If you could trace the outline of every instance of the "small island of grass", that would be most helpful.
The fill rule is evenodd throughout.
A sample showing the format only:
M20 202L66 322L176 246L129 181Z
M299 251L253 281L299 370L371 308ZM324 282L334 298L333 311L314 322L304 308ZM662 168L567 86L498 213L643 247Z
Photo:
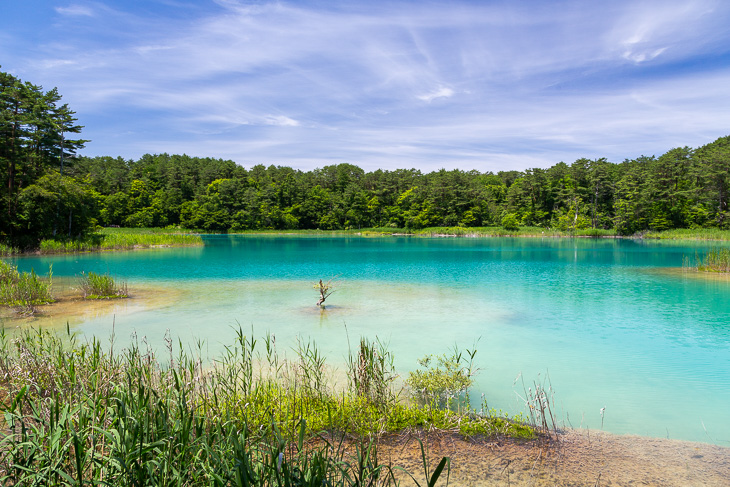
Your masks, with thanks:
M0 260L0 305L14 308L22 314L32 314L37 306L49 304L55 301L51 291L52 281L52 269L50 269L46 280L40 277L33 271L20 273L16 267Z
M57 302L53 292L52 266L46 277L39 276L32 268L30 272L18 272L18 267L0 260L0 306L12 308L21 316L27 316L35 314L40 306L44 306ZM76 289L81 292L83 299L88 300L128 298L129 294L126 282L119 282L109 275L92 272L82 272Z
M126 282L117 283L113 277L107 274L99 274L92 272L87 273L83 273L79 280L79 285L80 289L83 293L84 299L111 299L124 298L128 297L128 291Z

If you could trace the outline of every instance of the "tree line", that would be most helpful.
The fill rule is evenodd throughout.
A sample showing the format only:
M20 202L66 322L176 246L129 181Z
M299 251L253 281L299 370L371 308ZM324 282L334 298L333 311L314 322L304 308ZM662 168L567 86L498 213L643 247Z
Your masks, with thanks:
M459 226L468 227L498 225L509 215L520 225L549 227L567 231L586 228L614 229L621 234L631 234L644 230L711 227L730 228L728 197L730 186L730 135L697 149L675 148L658 157L642 157L616 164L602 159L579 159L571 164L561 162L547 169L535 168L522 171L481 172L443 169L425 174L415 169L380 170L369 172L347 162L303 172L290 167L257 165L247 169L230 161L164 154L146 155L134 162L106 157L79 158L73 170L100 193L98 221L104 225L137 226L177 225L210 231L276 229L346 229L371 227L420 228L438 226Z
M613 164L605 159L579 159L570 164L560 162L551 167L512 171L486 172L443 169L425 174L416 169L379 170L368 172L347 162L304 171L285 166L254 165L248 169L229 160L164 154L146 155L137 160L109 157L82 157L75 154L87 141L73 137L81 131L72 112L55 89L49 91L0 72L0 163L4 169L4 183L0 197L0 240L14 246L33 249L43 238L81 239L97 226L151 227L173 225L208 231L278 229L337 229L383 227L416 229L437 226L499 226L506 219L520 225L549 227L567 231L586 228L612 229L626 235L646 230L711 227L730 228L728 201L730 186L730 135L698 148L674 148L658 157L643 157Z

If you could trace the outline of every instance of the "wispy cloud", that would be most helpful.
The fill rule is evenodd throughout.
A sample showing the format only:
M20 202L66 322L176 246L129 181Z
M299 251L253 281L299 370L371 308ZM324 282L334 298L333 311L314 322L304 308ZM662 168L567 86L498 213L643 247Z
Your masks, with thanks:
M94 12L90 7L76 4L74 4L64 7L55 7L55 11L61 15L72 16L77 16L94 17Z
M453 96L455 92L451 89L446 87L441 87L427 94L423 95L417 96L418 99L428 102L430 102L438 98L449 98Z
M343 160L369 168L413 166L427 170L444 166L492 170L550 165L584 156L616 159L663 151L674 145L700 145L725 134L730 122L730 74L726 69L730 34L720 26L730 21L729 6L714 1L618 2L603 5L567 0L556 5L537 2L481 4L444 2L419 5L386 2L337 4L269 2L253 4L220 0L211 8L152 2L146 11L81 2L57 10L58 24L45 42L18 51L9 61L26 79L58 88L86 127L84 136L93 140L85 152L136 157L146 152L164 151L232 158L242 163L289 164L304 168ZM673 67L692 65L695 59L703 59L701 72Z

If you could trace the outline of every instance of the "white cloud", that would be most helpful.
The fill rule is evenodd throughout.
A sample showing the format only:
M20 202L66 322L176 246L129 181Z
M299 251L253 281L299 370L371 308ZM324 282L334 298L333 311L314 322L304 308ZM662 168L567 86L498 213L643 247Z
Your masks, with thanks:
M454 95L454 91L452 89L445 87L441 87L427 94L423 95L417 96L418 99L428 102L430 102L438 98L449 98Z
M600 6L567 0L557 7L536 3L489 5L427 3L417 9L391 3L343 4L331 9L291 3L263 3L253 6L221 0L214 9L192 21L154 18L93 4L98 16L92 20L79 15L65 23L71 11L60 11L57 42L37 46L34 53L23 53L23 78L58 88L85 126L84 136L93 140L86 152L136 157L151 151L180 152L303 167L344 160L366 167L457 167L495 170L550 165L584 156L617 159L666 150L672 145L700 145L730 125L730 80L727 72L714 68L705 73L671 73L647 77L643 74L663 63L689 60L728 45L728 31L717 27L729 18L722 4L710 1L659 3L614 2ZM135 146L119 143L118 134L134 131ZM84 37L85 29L98 34L93 38Z
M280 116L269 116L265 118L267 124L272 125L286 127L294 127L299 126L299 122L293 119L286 116Z
M69 16L76 16L93 17L94 13L92 9L86 6L80 5L75 5L73 4L66 7L55 7L55 11L59 14Z
M638 64L643 62L652 60L662 54L667 48L662 48L656 49L650 52L635 52L631 50L627 50L623 55L624 58Z

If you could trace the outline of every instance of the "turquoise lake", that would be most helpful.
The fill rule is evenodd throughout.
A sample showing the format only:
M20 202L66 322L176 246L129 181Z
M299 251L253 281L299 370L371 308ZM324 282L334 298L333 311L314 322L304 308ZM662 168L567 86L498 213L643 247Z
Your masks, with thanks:
M56 326L67 321L78 334L109 339L113 329L118 344L135 334L163 351L165 333L189 345L203 339L205 353L212 357L233 341L238 326L260 338L268 331L276 336L278 346L289 354L297 339L314 341L332 365L343 368L349 341L355 344L360 336L387 341L402 375L415 368L422 355L447 353L452 346L479 349L475 361L480 370L472 397L484 394L490 407L513 413L524 411L522 379L527 386L550 379L559 421L567 426L601 429L605 431L708 442L730 447L730 280L725 276L702 276L681 270L682 258L711 248L708 243L602 239L426 238L390 237L206 236L204 247L19 258L18 268L45 273L52 263L54 279L77 276L83 271L107 272L127 282L134 297L74 318L37 319L36 324ZM312 283L335 276L338 286L323 312L314 306L318 296Z

